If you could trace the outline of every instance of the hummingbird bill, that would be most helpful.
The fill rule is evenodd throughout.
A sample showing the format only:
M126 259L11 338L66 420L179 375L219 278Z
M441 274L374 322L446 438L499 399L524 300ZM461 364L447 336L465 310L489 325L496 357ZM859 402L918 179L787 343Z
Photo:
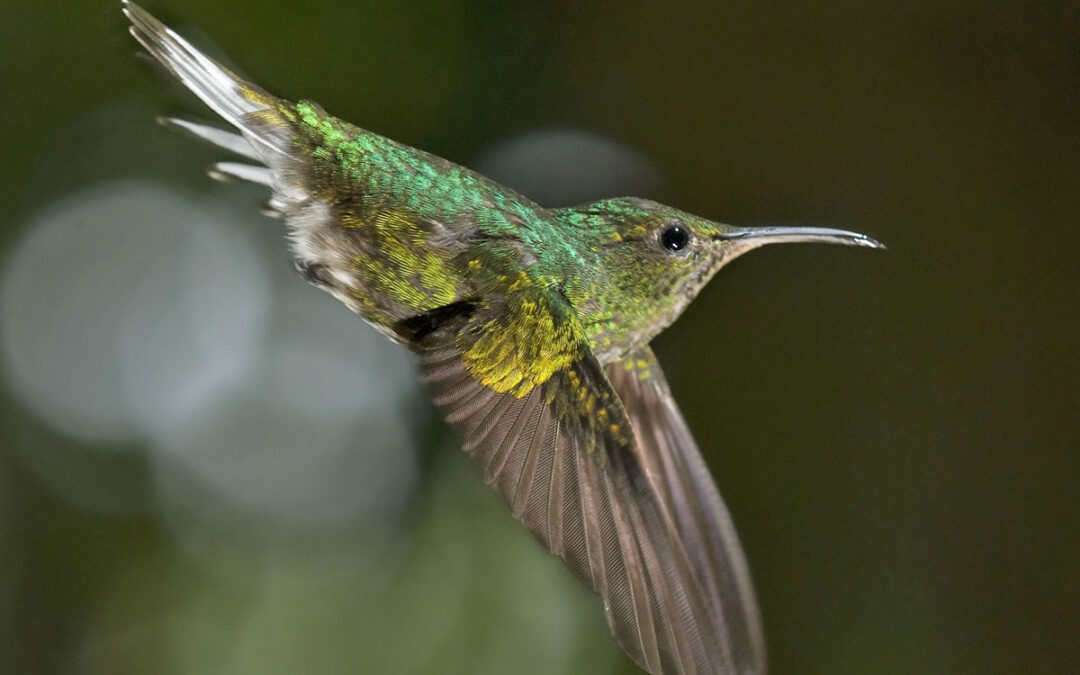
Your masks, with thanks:
M298 272L309 282L331 294L384 335L415 353L437 409L460 434L487 482L502 494L514 517L601 596L609 627L618 643L640 667L653 674L745 675L766 673L766 656L760 616L746 561L730 516L648 343L674 321L722 266L745 252L769 243L810 241L880 248L881 244L861 234L836 229L793 227L744 228L721 224L642 198L605 199L570 208L547 208L471 170L365 130L332 116L312 101L288 102L235 75L133 3L123 2L133 35L145 49L232 128L176 119L164 121L238 156L214 165L212 174L263 184L271 191L266 211L282 218Z

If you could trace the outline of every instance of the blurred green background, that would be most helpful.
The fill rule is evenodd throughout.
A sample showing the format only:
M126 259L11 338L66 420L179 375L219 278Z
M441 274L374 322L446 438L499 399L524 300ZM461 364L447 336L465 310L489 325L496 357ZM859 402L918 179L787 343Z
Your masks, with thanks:
M308 98L369 129L486 171L549 203L635 191L724 222L842 225L887 242L885 254L834 247L775 247L756 252L725 269L655 347L734 516L755 576L774 673L1064 673L1080 664L1080 469L1077 251L1080 245L1080 5L1074 2L617 2L160 0L146 7L277 95ZM291 273L279 222L258 217L259 189L215 184L202 171L222 154L156 127L155 114L211 115L136 54L117 2L42 0L0 7L0 149L0 326L4 380L0 423L0 673L636 673L609 638L598 602L511 519L428 408L405 355Z

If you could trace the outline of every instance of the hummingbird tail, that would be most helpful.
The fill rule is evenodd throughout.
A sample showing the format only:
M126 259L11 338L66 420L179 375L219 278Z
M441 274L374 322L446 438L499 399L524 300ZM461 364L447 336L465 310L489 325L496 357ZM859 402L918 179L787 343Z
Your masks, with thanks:
M252 160L261 161L251 144L241 135L213 125L198 123L180 118L166 117L159 117L158 122L164 126L177 128L193 136L234 153L238 154Z
M280 211L291 204L304 202L308 195L293 178L298 170L292 152L292 132L279 111L281 100L238 76L200 51L139 6L129 0L123 0L123 11L132 23L130 32L148 52L209 107L237 129L236 133L208 125L172 118L161 118L162 123L178 127L195 136L252 160L263 163L266 167L234 163L220 163L211 168L211 175L217 177L227 176L269 185L274 191L273 202Z

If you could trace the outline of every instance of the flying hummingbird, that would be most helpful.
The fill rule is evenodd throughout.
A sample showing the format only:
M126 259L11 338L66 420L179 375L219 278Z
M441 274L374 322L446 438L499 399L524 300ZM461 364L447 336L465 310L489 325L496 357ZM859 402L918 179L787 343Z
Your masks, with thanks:
M248 160L215 164L213 173L263 184L272 190L267 211L284 218L297 269L309 282L333 295L383 334L416 353L438 409L464 436L464 449L478 460L486 481L502 494L516 518L601 596L611 632L634 661L650 673L730 675L766 672L766 658L760 619L745 558L725 506L649 346L651 339L673 322L722 265L763 244L812 241L881 248L879 242L850 231L806 227L743 228L717 223L641 198L606 199L571 208L549 209L468 169L341 121L311 101L289 102L237 77L135 4L123 2L135 39L236 131L177 119L166 121Z

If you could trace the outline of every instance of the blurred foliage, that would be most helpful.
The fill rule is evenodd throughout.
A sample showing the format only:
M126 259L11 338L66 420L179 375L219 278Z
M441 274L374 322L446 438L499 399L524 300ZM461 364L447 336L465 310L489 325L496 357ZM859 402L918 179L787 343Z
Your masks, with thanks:
M1076 263L1080 198L1080 7L1074 2L627 2L365 1L163 0L147 8L278 95L316 99L330 111L383 134L467 164L506 137L544 127L580 128L618 141L651 160L665 178L661 199L724 222L840 224L887 242L885 255L827 247L778 247L748 256L724 271L656 345L675 391L734 515L755 575L775 673L1060 673L1080 662L1080 412ZM154 463L139 441L107 445L65 437L34 417L12 389L0 409L0 673L253 672L565 673L636 672L608 639L599 604L515 524L421 404L413 404L423 465L397 536L373 541L353 520L309 530L262 521L209 522L164 509ZM208 114L135 54L118 2L42 0L0 7L1 85L9 95L0 118L0 259L7 260L35 213L106 179L141 179L199 195L224 194L201 173L215 152L154 127L158 112ZM115 510L77 498L105 485ZM234 190L237 205L256 205L255 191Z

